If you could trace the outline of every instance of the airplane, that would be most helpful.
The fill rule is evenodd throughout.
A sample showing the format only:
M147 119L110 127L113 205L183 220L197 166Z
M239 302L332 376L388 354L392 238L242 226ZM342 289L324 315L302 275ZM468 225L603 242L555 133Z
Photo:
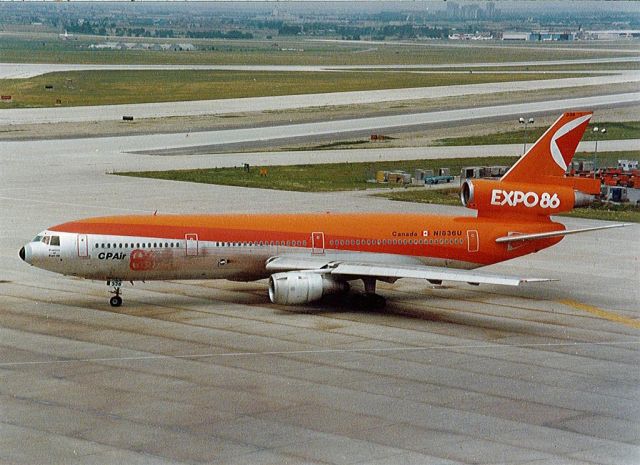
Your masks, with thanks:
M19 251L20 258L31 265L60 274L105 281L112 288L111 307L122 306L121 288L124 281L211 279L250 281L268 278L268 294L272 303L284 305L300 305L317 301L327 295L348 293L351 282L361 280L364 286L364 294L357 294L366 308L383 308L386 299L375 292L377 280L392 283L401 278L425 279L434 284L450 281L473 284L516 285L529 282L543 282L551 279L504 276L485 272L479 268L534 253L558 243L565 235L625 226L620 224L569 230L550 217L592 202L601 189L598 179L566 177L565 173L591 117L592 112L565 112L500 179L466 179L461 187L461 204L477 211L476 217L417 214L366 213L166 215L135 215L86 218L53 226L41 232Z

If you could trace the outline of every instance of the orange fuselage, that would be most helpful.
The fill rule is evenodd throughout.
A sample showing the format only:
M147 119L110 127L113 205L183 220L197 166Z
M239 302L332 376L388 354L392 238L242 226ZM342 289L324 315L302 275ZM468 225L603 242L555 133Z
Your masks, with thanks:
M176 215L99 217L75 221L52 227L50 231L106 236L141 238L147 237L171 240L183 240L190 235L201 242L233 243L293 247L316 255L328 252L359 252L401 255L418 258L427 257L446 261L445 265L458 268L474 268L500 262L535 252L555 244L562 239L557 237L522 244L516 247L496 243L494 239L513 233L533 233L563 230L563 225L538 217L531 220L488 218L441 216L418 214L290 214Z

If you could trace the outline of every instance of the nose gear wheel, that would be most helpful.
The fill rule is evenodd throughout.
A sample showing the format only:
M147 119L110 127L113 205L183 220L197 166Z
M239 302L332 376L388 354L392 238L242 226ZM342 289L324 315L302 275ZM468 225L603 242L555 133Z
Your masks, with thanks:
M113 291L109 291L115 295L110 298L109 302L112 307L120 307L123 301L120 295L121 293L121 289L122 281L115 279L111 279L107 281L107 285L113 287Z

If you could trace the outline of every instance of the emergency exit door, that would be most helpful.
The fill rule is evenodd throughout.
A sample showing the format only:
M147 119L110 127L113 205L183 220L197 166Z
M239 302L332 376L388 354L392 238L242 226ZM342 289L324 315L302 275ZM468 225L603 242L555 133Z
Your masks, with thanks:
M84 258L88 257L88 242L87 235L81 234L80 233L77 237L77 246L78 256Z
M325 254L324 247L324 232L314 232L311 234L312 244L312 254Z
M186 256L197 256L199 251L198 250L198 235L194 233L190 233L185 235L186 250Z
M477 230L468 230L467 232L467 236L468 252L477 252L479 249L479 238Z

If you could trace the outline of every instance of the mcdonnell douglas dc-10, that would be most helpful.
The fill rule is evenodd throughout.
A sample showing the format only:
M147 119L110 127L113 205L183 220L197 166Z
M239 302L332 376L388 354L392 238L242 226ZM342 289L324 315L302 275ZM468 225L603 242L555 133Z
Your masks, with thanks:
M362 280L364 287L362 302L371 307L384 306L384 298L375 293L376 281L393 282L401 278L425 279L436 284L447 281L481 284L518 285L525 282L549 280L495 275L475 269L539 251L557 243L567 234L624 226L615 225L569 230L549 217L590 203L600 191L599 179L566 177L565 173L591 117L591 112L568 112L561 116L499 180L481 179L465 180L460 189L463 206L477 210L476 218L417 214L379 214L375 213L331 214L139 215L89 218L53 226L42 232L20 250L19 256L28 264L61 274L106 281L113 289L110 304L115 307L122 305L121 286L123 281L218 279L249 281L269 278L269 299L276 304L295 305L316 301L329 294L347 293L351 281Z

